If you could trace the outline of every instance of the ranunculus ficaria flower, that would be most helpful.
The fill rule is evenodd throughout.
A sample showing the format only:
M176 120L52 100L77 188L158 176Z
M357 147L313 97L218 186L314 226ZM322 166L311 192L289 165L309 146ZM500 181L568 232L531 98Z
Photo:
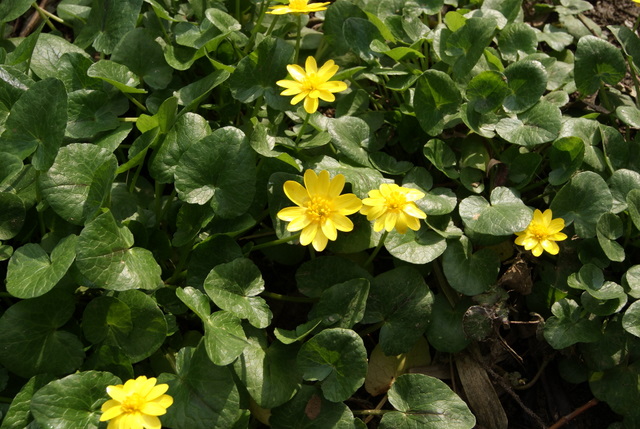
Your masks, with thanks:
M295 105L304 99L304 108L307 113L311 114L317 111L319 104L319 99L332 103L335 99L334 93L340 92L347 89L347 83L340 81L329 81L335 75L339 68L332 60L328 60L319 70L314 58L310 56L306 58L305 69L295 64L287 65L287 69L293 80L287 79L277 81L276 84L287 89L280 93L285 96L294 96L290 104Z
M287 181L284 185L284 191L287 196L298 207L288 207L278 211L277 218L289 222L287 230L292 232L302 230L299 242L303 245L311 244L316 251L324 250L329 240L334 241L337 237L337 231L349 232L353 230L353 222L345 216L358 212L362 204L360 199L351 193L341 195L345 182L345 177L339 173L331 180L328 171L324 170L318 175L312 170L307 170L304 174L304 187L296 181Z
M540 210L536 209L529 225L524 231L516 233L517 237L515 241L516 244L524 246L525 250L531 250L533 255L537 257L543 253L543 250L551 254L556 255L559 251L559 246L555 243L566 239L567 235L560 232L565 226L563 218L552 219L552 211L548 208L543 214Z
M316 3L308 4L308 0L290 0L289 5L283 5L271 6L270 9L274 9L267 12L268 14L281 15L292 13L293 14L307 14L312 12L316 12L326 10L330 2Z
M144 375L137 378L126 381L124 385L112 385L107 387L107 394L112 398L102 405L102 414L100 421L109 421L107 429L161 429L162 425L158 416L165 414L168 407L172 405L174 398L165 394L169 386L165 384L156 385L156 378L148 378Z
M420 228L420 219L426 219L426 214L416 206L415 201L425 197L425 194L418 190L399 186L395 184L382 184L378 190L372 190L368 192L369 197L364 199L361 213L367 216L367 220L375 220L374 227L375 232L384 229L387 231L391 231L395 228L398 233L405 234L408 229L416 231Z

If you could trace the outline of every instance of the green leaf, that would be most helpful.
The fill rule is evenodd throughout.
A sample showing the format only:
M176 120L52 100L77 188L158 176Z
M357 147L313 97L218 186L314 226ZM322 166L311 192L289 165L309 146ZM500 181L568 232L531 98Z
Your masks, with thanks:
M229 83L232 95L237 100L243 103L249 103L264 95L268 104L272 105L279 96L281 90L276 86L275 82L286 77L286 66L292 62L294 50L292 45L279 38L268 37L262 41L254 52L240 60L236 69L229 79Z
M0 207L2 207L2 211L0 211L0 240L8 240L16 236L21 230L25 220L26 210L24 203L20 197L12 193L0 192Z
M19 70L13 67L4 65L5 66L0 66L0 102L4 104L6 107L11 108L13 105L34 82L33 80Z
M134 28L140 12L143 0L132 0L122 4L114 4L109 0L93 0L90 14L87 20L86 24L78 35L75 43L83 48L87 48L91 43L98 52L106 54L111 54L116 46L125 35Z
M194 109L197 105L203 101L213 89L223 83L230 77L230 72L223 70L218 70L197 81L195 81L175 92L175 95L178 99L178 103L183 106L185 106L185 110L189 111Z
M585 146L582 140L578 137L562 137L555 141L549 153L550 165L552 169L549 173L549 184L556 186L562 184L569 180L572 175L576 172L581 165L584 157L585 150Z
M32 2L28 0L4 0L0 5L0 24L12 21L24 14L32 6Z
M62 428L79 427L90 429L97 429L100 424L100 418L102 414L101 406L108 398L105 393L107 386L121 384L122 382L119 378L108 372L90 371L84 371L51 382L36 392L31 399L31 410L37 422L44 427L58 427Z
M559 108L547 101L542 100L529 109L515 116L503 118L496 124L495 129L499 136L512 143L527 147L531 147L554 140L558 137L561 127L562 114Z
M500 34L498 40L498 45L504 59L510 61L516 61L536 52L538 41L536 33L530 25L518 22L507 25Z
M363 385L367 370L367 353L362 339L353 330L340 328L331 328L322 331L303 344L297 356L297 364L305 380L312 381L322 381L321 388L324 395L329 401L338 402L346 400Z
M368 167L372 166L369 160L369 154L366 149L368 148L371 137L371 132L368 124L363 120L359 118L348 116L344 116L337 119L331 120L328 124L327 129L337 149L357 165Z
M590 95L596 92L602 84L616 85L624 76L626 72L626 65L624 59L620 50L607 41L591 35L582 37L578 40L575 58L574 78L578 90L585 95Z
M205 331L204 342L207 354L213 363L220 366L228 365L241 355L243 351L248 344L245 334L242 328L240 319L230 312L224 311L216 311L205 322Z
M409 429L418 427L428 429L470 429L475 427L476 420L464 401L443 382L433 377L420 374L403 374L395 381L388 393L389 401L397 411L385 413L380 423L380 429Z
M229 262L237 258L243 257L243 251L234 239L226 235L218 235L204 242L198 244L191 253L188 268L187 284L197 288L201 289L205 279L208 275L212 268L219 264Z
M338 0L331 5L332 7L327 9L325 13L325 20L323 28L327 41L332 47L334 55L340 55L348 52L351 48L350 42L345 36L343 32L344 24L349 18L359 18L365 20L369 19L367 15L361 8L347 0Z
M497 236L504 236L513 234L522 231L528 226L532 216L530 209L526 207L520 198L511 189L503 187L497 187L492 190L489 204L483 197L477 196L470 196L461 201L459 207L459 211L465 226L480 234L485 234Z
M573 223L577 235L583 238L595 237L597 222L601 215L611 210L613 203L611 192L603 178L594 172L587 171L576 174L571 181L560 189L550 206L555 217L562 217L568 225ZM583 197L589 194L589 198Z
M134 242L133 235L126 227L118 225L111 212L105 212L87 224L80 234L76 249L76 264L81 273L96 286L111 290L146 289L156 289L162 284L160 267L149 250L132 246Z
M629 213L632 220L637 229L640 230L640 189L635 189L628 192L626 200L627 204Z
M447 280L453 289L468 296L478 295L488 290L490 286L496 283L497 277L500 267L500 260L497 254L493 250L486 248L478 251L472 254L472 249L470 241L464 235L459 242L450 243L447 248L443 256L442 263L442 267Z
M634 190L640 189L640 173L632 170L624 169L617 169L607 181L613 197L613 213L619 213L628 209L627 198L630 192Z
M394 232L389 235L385 242L385 247L390 254L400 260L414 264L425 264L434 260L444 252L447 246L445 238L438 234L425 228L422 228L416 232L409 230L404 234Z
M32 164L38 171L46 170L53 164L58 148L62 145L67 119L67 96L63 83L56 79L47 78L32 85L13 106L5 124L5 129L0 138L0 152L6 152L24 159L33 153ZM34 118L39 118L35 122Z
M55 375L67 374L74 371L82 364L84 357L83 345L76 335L59 329L72 317L74 310L74 300L72 296L53 291L43 296L18 302L7 309L0 319L0 363L12 372L26 378L37 374L48 373Z
M503 71L506 78L508 87L510 94L506 96L503 102L503 106L507 112L517 113L524 112L539 102L540 99L546 88L547 82L547 74L543 65L538 61L525 60L516 62L512 64Z
M634 106L625 106L618 106L616 109L616 116L622 121L629 126L636 129L640 128L640 110Z
M372 276L364 269L358 265L352 263L346 259L336 256L321 256L303 263L296 271L296 280L297 286L301 293L309 297L319 298L325 290L334 285L347 282L356 279L361 279L372 280Z
M638 388L640 381L640 370L637 361L629 365L627 364L619 365L607 371L595 373L589 378L589 385L595 397L602 401L606 402L614 412L625 415L637 415L637 405L640 400L640 392Z
M431 315L431 320L427 329L426 334L429 344L439 351L450 353L456 353L467 347L471 340L465 334L462 323L464 314L469 304L461 299L453 309L443 294L435 295L433 309Z
M100 80L88 76L87 71L94 62L87 56L77 52L68 52L61 55L56 64L57 74L54 76L63 82L68 92L83 90L103 90L103 85Z
M614 241L623 235L623 224L619 217L612 213L604 213L598 220L596 228L596 235L602 249L606 255L611 261L622 262L625 258L625 252L623 246Z
M71 144L60 149L51 168L45 173L39 177L39 184L43 196L56 213L65 220L76 225L82 225L88 220L93 218L99 210L110 192L117 166L117 159L110 151L91 144Z
M376 277L371 284L365 316L361 322L366 324L384 322L380 332L379 342L386 355L395 355L408 352L423 333L428 325L433 301L433 295L424 281L423 277L416 269L409 266L402 266L383 273Z
M329 288L324 290L319 301L310 311L308 317L310 320L321 319L324 325L334 327L351 329L356 324L361 321L364 314L367 298L369 291L369 282L367 279L359 278L336 284Z
M254 197L256 176L255 155L242 131L233 127L225 127L216 130L208 136L191 145L184 153L180 159L175 171L176 188L181 199L187 202L202 205L210 201L215 213L223 218L229 218L241 215L248 209Z
M34 393L47 384L56 377L49 374L44 374L35 376L28 380L14 397L8 410L5 414L0 427L4 429L30 428L39 429L33 426L37 424L33 422L33 417L30 410L31 399Z
M342 26L342 33L344 38L349 41L350 49L365 61L369 61L373 60L375 56L371 48L372 42L377 41L382 42L385 40L376 25L367 19L355 17L348 17L344 22Z
M504 74L494 71L483 71L474 77L467 86L466 91L466 96L469 101L469 106L473 108L476 112L483 113L487 113L495 110L502 105L505 97L513 92L508 87Z
M239 413L239 405L240 397L229 368L215 365L209 359L201 343L196 349L190 348L184 348L179 351L176 357L176 374L164 373L158 377L158 383L166 383L170 386L168 392L174 399L174 404L167 409L167 414L161 417L164 425L176 429L211 428L233 428Z
M437 139L430 139L425 145L423 149L423 154L436 168L444 173L448 177L452 179L457 179L459 176L459 171L455 168L457 165L457 160L454 152L444 141Z
M566 298L554 303L551 309L553 316L547 319L544 328L544 337L554 349L562 349L579 342L593 342L598 340L600 336L600 327L597 319L589 319L583 315L583 309L574 301Z
M210 301L207 296L197 289L189 286L182 288L176 288L176 296L192 311L203 321L207 320L211 314Z
M218 265L211 271L205 280L204 287L207 294L218 307L229 312L242 319L248 319L249 323L257 328L266 328L270 324L272 316L270 309L263 298L256 296L264 290L264 281L258 268L251 260L244 258L239 258L230 262Z
M522 0L487 0L482 3L481 10L485 11L488 10L493 10L498 11L511 23L517 18L521 11L522 4Z
M69 93L68 104L68 121L65 136L75 139L89 139L101 132L115 129L119 127L120 123L117 117L127 111L129 107L127 101L119 95L115 96L110 95L103 91L87 90L82 89Z
M55 287L65 274L75 259L75 249L77 236L69 235L59 242L49 256L39 244L31 243L24 245L15 251L8 264L6 282L7 291L17 298L28 299L43 295Z
M155 89L163 89L170 83L172 76L172 68L166 63L161 46L156 42L148 30L141 28L137 28L130 31L123 36L115 47L111 56L111 60L124 65L148 85Z
M247 328L247 335L248 344L241 355L233 364L234 371L253 399L262 408L270 409L282 405L291 399L299 389L302 379L301 375L296 367L296 355L300 346L294 345L286 345L276 340L268 346L266 332L253 328Z
M270 426L274 429L325 429L329 428L336 429L354 429L354 418L352 412L344 403L329 401L323 397L322 393L318 387L303 384L301 388L291 401L273 409L269 422Z
M135 289L118 293L115 297L104 296L96 298L89 303L85 308L82 325L84 333L91 342L115 346L123 352L132 363L138 362L152 355L163 343L167 335L167 324L163 314L154 300L143 292Z
M60 72L58 67L61 57L68 53L77 53L87 58L91 58L84 50L62 38L51 33L41 33L35 47L31 58L30 67L33 72L41 79L45 79L51 77L57 77Z
M87 75L104 81L112 85L122 92L125 93L146 93L145 89L137 88L140 84L140 81L138 77L124 65L108 60L100 60L92 65L87 71Z
M418 121L425 132L433 136L440 134L444 128L445 124L445 116L456 113L462 101L461 94L450 76L443 72L435 70L427 70L418 80L414 100L414 107Z
M453 79L457 81L465 81L469 78L469 74L480 58L492 39L497 25L496 21L492 18L478 18L467 19L462 27L453 32L446 41L445 50L446 54L454 58L452 65L453 75Z
M622 318L622 325L625 330L636 337L640 337L640 301L635 301L626 309Z

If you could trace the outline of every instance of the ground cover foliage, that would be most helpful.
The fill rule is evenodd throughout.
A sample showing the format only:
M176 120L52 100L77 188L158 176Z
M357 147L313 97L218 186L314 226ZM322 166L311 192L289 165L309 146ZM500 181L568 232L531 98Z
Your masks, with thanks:
M575 427L640 428L640 152L637 72L640 68L640 38L630 26L598 25L586 16L593 5L581 0L537 3L519 0L338 0L313 13L266 14L270 7L289 3L254 0L63 0L35 10L30 0L4 0L0 5L0 266L4 280L0 297L0 428L106 428L101 407L109 398L106 389L145 374L166 385L173 401L160 418L166 428L455 428L557 427L579 416ZM386 183L422 192L412 213L426 213L416 229L384 231L358 212L325 246L300 245L301 237L277 213L295 205L285 194L285 182L303 183L305 171L345 178L344 191L364 200ZM304 67L309 57L338 64L333 95L324 93L318 108L281 95L293 63ZM535 208L563 221L566 239L547 243L539 257L513 242L533 221Z

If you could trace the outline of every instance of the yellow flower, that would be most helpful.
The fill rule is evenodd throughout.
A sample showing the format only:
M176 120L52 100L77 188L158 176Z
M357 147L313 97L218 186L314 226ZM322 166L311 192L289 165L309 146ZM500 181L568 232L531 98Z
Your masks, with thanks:
M549 208L543 213L536 209L534 212L533 218L529 225L524 231L516 233L517 237L515 241L516 245L522 245L527 250L532 250L532 254L537 257L541 255L544 250L551 254L556 255L559 251L559 246L554 242L565 240L567 235L560 232L565 226L563 218L552 219L552 212Z
M361 200L353 194L340 195L345 184L345 176L338 174L331 180L328 171L324 170L318 175L312 170L307 170L304 174L305 187L294 181L287 181L284 185L284 191L288 198L298 206L284 208L278 212L277 217L284 221L290 222L286 229L292 232L302 230L300 241L303 246L311 243L316 251L324 250L329 240L336 240L338 231L348 232L353 230L353 222L345 216L357 212L362 205Z
M296 95L291 101L292 106L304 99L304 109L310 114L318 110L319 99L329 102L333 102L336 98L333 94L347 89L346 83L341 81L329 81L335 75L339 68L332 60L328 60L319 70L314 58L310 56L306 58L305 69L295 64L287 65L287 69L293 80L286 79L277 81L276 84L287 89L281 92L281 95L287 96Z
M375 220L374 229L376 232L381 230L392 231L395 227L398 233L405 234L408 228L417 231L420 227L420 223L419 219L426 219L426 214L416 206L414 202L424 197L425 194L415 189L403 187L393 184L382 184L378 190L372 190L368 192L369 198L364 198L361 213L367 216L367 220Z
M269 14L281 15L290 13L301 14L307 14L312 12L316 12L326 10L330 2L308 4L308 0L290 0L289 5L283 5L271 6L272 11L266 12Z
M161 422L157 416L164 415L168 407L172 405L173 399L170 395L163 394L169 389L167 384L156 385L156 378L140 377L126 381L124 385L112 385L107 387L107 393L112 398L102 405L102 414L100 421L110 420L107 429L161 429Z

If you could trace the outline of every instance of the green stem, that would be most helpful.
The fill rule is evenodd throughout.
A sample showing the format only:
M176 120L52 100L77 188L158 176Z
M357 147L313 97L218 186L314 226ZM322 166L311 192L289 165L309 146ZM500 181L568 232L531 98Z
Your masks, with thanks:
M164 219L168 211L171 206L171 204L175 198L177 193L176 189L174 188L171 193L164 206L161 213L160 218L157 222L158 226L163 218Z
M364 337L380 329L385 323L386 322L382 321L375 324L369 326L357 333L360 337Z
M135 186L144 164L144 162L141 162L137 167L131 182L129 186L129 192L133 193L135 190Z
M144 112L147 112L147 110L145 106L143 105L129 93L122 93L132 102L140 109Z
M299 131L294 142L295 145L297 146L300 140L309 121L311 114L309 114L307 113Z
M265 291L263 291L260 296L271 299L281 301L291 302L304 303L313 303L318 302L319 299L315 298L303 297L296 297L283 295L276 293Z
M448 283L440 266L437 260L432 263L434 273L437 279L439 287L441 291L447 299L452 308L454 308L458 300L456 293L451 287Z
M275 17L273 18L271 23L266 33L265 34L265 38L270 36L271 33L274 28L277 21L279 17L279 15L275 15Z
M364 268L366 268L370 265L381 249L389 233L388 231L385 231L382 235L377 246L366 261L364 265Z
M636 69L634 65L630 56L625 54L625 58L628 64L630 71L631 76L634 83L634 85L636 92L636 105L639 109L640 107L640 86L636 72Z
M302 22L302 18L301 14L297 14L298 31L296 40L295 51L294 64L298 64L300 45L301 38Z
M636 20L633 27L633 32L635 33L640 25L640 14L636 19Z
M249 53L257 35L257 33L260 27L266 13L266 6L269 0L263 0L261 4L260 9L258 14L258 18L251 32L249 40L246 45L244 49L244 53L247 54Z
M604 83L602 83L600 89L599 93L601 100L605 107L608 111L610 113L614 110L609 99Z
M353 415L374 416L380 416L386 414L386 413L394 411L395 410L383 410L372 409L368 410L352 410Z
M0 402L5 403L9 403L9 404L13 402L13 399L8 397L2 396L0 396Z
M140 118L136 117L122 117L118 118L118 121L123 122L130 122L135 123Z
M54 20L64 25L69 26L71 26L67 23L61 18L53 14L42 8L35 2L31 5L42 15L46 15L49 18Z
M49 28L54 31L57 31L56 27L53 24L47 15L46 11L38 6L36 2L32 3L32 7L34 7L40 16L46 23Z
M280 239L274 240L269 242L257 244L250 249L250 251L258 250L261 249L275 246L292 241L298 238L300 238L299 237L301 233L298 233L291 236Z

